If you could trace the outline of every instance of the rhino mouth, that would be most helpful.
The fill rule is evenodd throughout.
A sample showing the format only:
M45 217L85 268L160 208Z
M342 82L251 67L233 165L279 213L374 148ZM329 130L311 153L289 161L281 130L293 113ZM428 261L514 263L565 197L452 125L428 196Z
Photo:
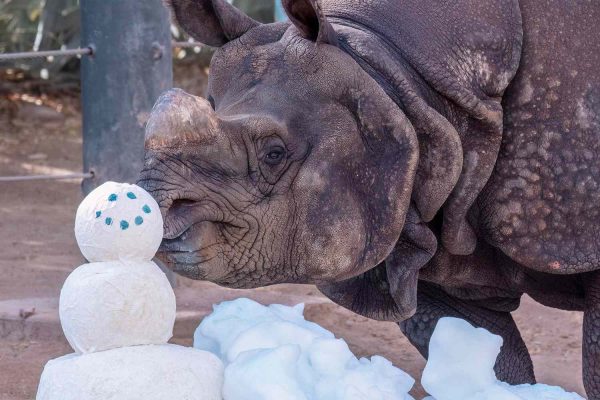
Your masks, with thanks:
M223 211L213 203L204 201L176 200L166 212L165 217L163 240L156 256L172 270L195 279L215 279L219 274L217 265L210 267L219 260L223 261L227 239L233 232L237 233L245 229L239 221Z
M211 234L211 230L213 223L209 221L202 221L192 225L171 239L164 238L158 251L156 257L164 263L171 269L177 272L187 271L191 268L204 264L214 259L215 255L210 253L211 248L217 245L216 238Z

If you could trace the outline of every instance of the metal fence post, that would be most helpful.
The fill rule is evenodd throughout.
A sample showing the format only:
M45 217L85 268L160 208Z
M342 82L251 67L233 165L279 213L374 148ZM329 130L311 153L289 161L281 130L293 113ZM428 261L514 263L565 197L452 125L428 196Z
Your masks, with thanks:
M172 87L172 67L170 25L169 15L161 0L81 0L82 47L92 47L93 55L82 59L81 74L82 84L83 152L84 171L94 171L94 177L83 181L83 192L87 193L106 180L134 182L142 166L143 158L144 127L154 102L162 92Z

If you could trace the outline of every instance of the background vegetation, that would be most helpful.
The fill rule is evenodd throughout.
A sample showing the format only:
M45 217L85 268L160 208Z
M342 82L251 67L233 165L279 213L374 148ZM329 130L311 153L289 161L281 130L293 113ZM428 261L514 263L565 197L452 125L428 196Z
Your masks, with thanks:
M76 48L80 45L80 33L79 0L0 0L0 53ZM53 84L60 86L77 80L79 64L77 57L71 58L41 59L30 59L0 64L0 80L8 81L33 80L51 80ZM261 22L270 22L274 20L274 0L232 0L233 4ZM210 49L203 50L202 52L178 49L174 60L195 61L206 64L210 59ZM172 31L175 40L188 40L187 36L175 27Z

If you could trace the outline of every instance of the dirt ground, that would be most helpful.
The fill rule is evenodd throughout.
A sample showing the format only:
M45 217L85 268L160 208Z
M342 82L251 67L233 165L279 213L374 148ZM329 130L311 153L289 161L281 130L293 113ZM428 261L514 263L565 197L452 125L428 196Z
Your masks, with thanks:
M75 243L72 230L76 207L81 199L79 181L48 181L29 183L0 183L0 302L19 299L57 298L63 281L72 270L83 262ZM81 170L81 127L75 97L61 103L44 100L42 106L34 104L39 99L25 97L18 100L0 102L0 176L18 174L58 174ZM313 287L300 285L292 286L281 285L254 291L231 291L203 282L193 282L178 277L178 306L192 306L208 310L213 302L242 295L290 304L301 301L307 301L306 317L321 324L346 340L358 356L383 355L418 380L425 361L409 344L395 324L371 321L348 312L328 301ZM560 385L568 390L583 393L580 368L581 329L582 315L543 307L526 297L515 317L533 357L538 380L543 383ZM71 351L63 339L50 340L20 339L0 336L0 399L33 399L43 365L50 359ZM190 345L193 327L180 330L175 342ZM414 392L420 397L422 389L417 385Z

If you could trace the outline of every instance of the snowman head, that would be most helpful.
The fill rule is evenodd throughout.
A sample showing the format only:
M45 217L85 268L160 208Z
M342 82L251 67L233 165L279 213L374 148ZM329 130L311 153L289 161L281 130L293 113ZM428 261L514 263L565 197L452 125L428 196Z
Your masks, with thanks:
M139 261L148 261L153 258L160 245L163 234L163 222L158 204L148 192L136 185L122 183L106 182L91 192L83 201L77 210L75 224L75 236L80 249L85 258L90 262L124 260Z

